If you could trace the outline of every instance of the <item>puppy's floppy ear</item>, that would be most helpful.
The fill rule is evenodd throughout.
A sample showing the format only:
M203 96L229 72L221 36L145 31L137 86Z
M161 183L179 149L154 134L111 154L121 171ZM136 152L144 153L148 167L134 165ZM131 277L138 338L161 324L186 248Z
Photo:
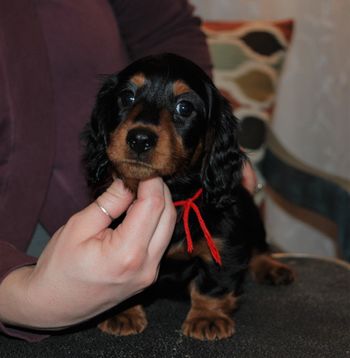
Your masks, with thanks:
M117 85L117 75L112 75L106 79L97 95L96 102L92 112L90 121L87 125L82 134L82 138L85 148L85 152L83 157L83 161L86 171L88 185L93 189L95 197L100 194L112 179L111 168L110 162L107 156L106 151L108 140L108 132L110 124L117 114L117 110L115 94L115 89Z
M223 97L215 87L211 84L210 88L209 115L209 131L206 146L207 157L205 159L202 171L202 180L204 192L204 199L209 203L221 207L225 206L231 203L234 197L234 191L241 182L243 165L246 158L245 154L241 151L238 141L238 119L233 115L231 106L227 100Z

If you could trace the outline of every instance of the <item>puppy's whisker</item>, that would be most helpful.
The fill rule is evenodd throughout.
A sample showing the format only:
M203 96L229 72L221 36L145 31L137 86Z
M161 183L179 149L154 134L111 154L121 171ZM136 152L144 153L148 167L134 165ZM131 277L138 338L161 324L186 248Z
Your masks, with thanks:
M156 149L154 152L157 156L158 157L165 157L165 158L169 157L169 159L173 159L177 160L180 159L184 159L182 155L178 155L177 153L173 152L169 154L170 153L165 153L160 151Z

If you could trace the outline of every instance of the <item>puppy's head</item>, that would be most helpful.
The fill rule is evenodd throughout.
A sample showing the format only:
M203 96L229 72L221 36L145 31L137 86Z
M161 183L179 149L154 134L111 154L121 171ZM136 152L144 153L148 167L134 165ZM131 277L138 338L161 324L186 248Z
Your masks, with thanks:
M189 172L198 172L202 176L204 189L209 193L213 185L217 186L218 178L229 160L237 162L238 158L232 158L232 152L239 153L236 137L236 122L226 101L219 93L208 76L200 68L190 61L179 56L170 54L147 57L135 62L119 73L108 78L99 92L87 135L88 148L85 159L89 174L90 183L103 183L115 173L131 190L135 190L139 181L155 176L161 176L165 178L172 178L184 175ZM236 163L231 162L231 167Z

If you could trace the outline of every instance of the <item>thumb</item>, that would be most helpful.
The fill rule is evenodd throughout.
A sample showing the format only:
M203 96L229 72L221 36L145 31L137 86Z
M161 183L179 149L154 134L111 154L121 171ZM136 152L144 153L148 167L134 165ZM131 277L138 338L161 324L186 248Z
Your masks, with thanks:
M112 221L126 211L133 201L134 197L132 193L126 188L120 179L116 179L106 191L87 207L75 215L75 224L84 230L84 237L87 238L97 234L110 225Z

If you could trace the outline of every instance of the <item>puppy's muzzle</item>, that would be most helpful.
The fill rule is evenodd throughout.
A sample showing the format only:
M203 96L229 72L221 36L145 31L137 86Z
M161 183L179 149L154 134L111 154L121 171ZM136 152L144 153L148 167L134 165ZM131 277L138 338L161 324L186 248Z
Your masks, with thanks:
M156 146L158 139L158 135L150 130L143 128L134 128L129 131L127 135L126 140L127 144L132 151L139 155L152 149Z

